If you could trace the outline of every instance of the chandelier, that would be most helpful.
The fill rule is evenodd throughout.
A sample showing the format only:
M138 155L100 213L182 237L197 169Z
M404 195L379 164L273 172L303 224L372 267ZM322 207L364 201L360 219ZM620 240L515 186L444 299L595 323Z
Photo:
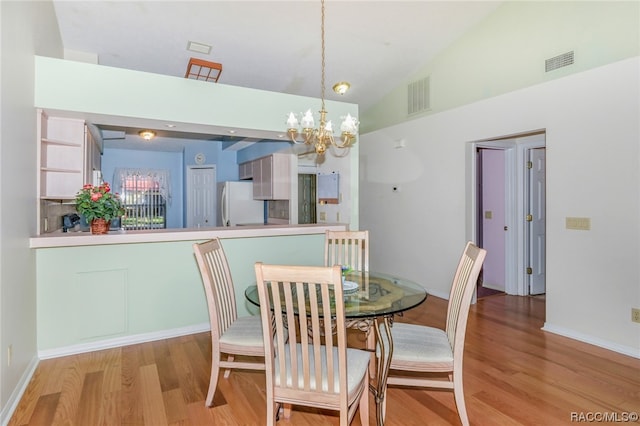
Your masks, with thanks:
M318 155L323 155L330 146L347 150L355 141L359 123L356 117L352 117L349 113L344 117L340 127L341 134L337 140L334 135L331 121L326 121L325 99L324 101L325 89L325 31L324 27L325 13L324 0L321 0L321 51L322 55L321 70L321 109L319 112L319 127L314 128L315 123L313 115L310 109L300 116L300 121L292 111L289 115L287 122L287 132L290 138L293 143L313 145ZM302 140L297 140L300 135Z

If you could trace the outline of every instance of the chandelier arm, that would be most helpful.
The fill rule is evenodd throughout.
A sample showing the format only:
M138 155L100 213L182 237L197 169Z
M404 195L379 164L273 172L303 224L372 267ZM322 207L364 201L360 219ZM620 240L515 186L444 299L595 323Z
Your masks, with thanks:
M351 148L350 147L354 139L354 135L348 135L342 134L340 138L339 137L340 143L335 141L335 139L332 144L338 148L345 149Z
M288 131L289 137L291 142L295 144L303 144L306 142L302 141L299 141L297 140L298 132L296 131Z

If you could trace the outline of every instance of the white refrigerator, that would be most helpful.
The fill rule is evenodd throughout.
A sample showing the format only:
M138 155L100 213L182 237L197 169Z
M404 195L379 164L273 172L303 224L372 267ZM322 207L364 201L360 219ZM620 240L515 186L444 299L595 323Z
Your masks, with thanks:
M253 200L253 182L249 181L227 181L218 183L218 198L220 209L220 213L217 217L217 226L226 226L249 225L264 224L264 200Z

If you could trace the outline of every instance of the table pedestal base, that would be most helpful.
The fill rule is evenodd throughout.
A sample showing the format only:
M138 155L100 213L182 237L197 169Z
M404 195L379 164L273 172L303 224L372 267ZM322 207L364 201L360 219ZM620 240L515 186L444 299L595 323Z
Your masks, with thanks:
M378 348L374 349L377 355L377 368L375 385L370 383L370 389L373 395L376 406L376 420L378 426L384 425L386 407L386 403L385 399L386 395L387 378L389 373L393 351L393 341L391 337L391 330L392 316L385 316L381 318L377 317L374 324L376 341Z

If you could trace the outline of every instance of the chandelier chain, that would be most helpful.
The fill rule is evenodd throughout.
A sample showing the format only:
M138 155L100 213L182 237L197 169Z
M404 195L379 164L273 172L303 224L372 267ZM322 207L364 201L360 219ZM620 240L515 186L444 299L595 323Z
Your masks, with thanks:
M325 94L325 24L325 4L324 0L322 0L321 3L321 65L321 110L324 111L325 109L325 100L324 102Z

